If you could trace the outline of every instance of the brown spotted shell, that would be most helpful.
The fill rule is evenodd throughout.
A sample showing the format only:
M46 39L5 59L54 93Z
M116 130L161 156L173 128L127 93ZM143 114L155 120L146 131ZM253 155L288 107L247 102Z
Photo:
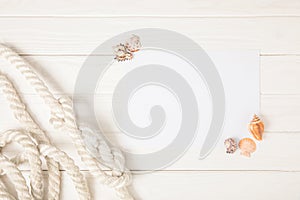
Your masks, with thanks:
M262 120L256 115L254 115L252 120L251 121L248 126L248 128L251 133L256 140L262 140L262 136L264 132L264 124Z
M119 61L131 60L133 57L132 53L128 51L126 46L124 44L120 44L114 47L113 48L115 54L115 58L118 62Z
M256 143L250 138L243 138L239 143L239 147L241 151L241 155L243 155L247 157L250 157L252 153L256 151Z
M226 149L226 153L231 154L232 154L236 151L237 147L237 143L235 139L231 138L229 138L225 140L224 143Z
M129 39L125 44L125 45L128 50L128 51L132 52L136 52L140 50L142 45L140 41L140 37L136 35L132 35L131 39L130 37Z

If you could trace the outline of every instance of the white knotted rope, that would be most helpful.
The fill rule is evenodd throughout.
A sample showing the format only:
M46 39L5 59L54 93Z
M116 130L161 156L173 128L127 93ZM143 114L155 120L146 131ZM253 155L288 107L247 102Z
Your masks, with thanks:
M60 175L59 166L63 167L72 179L80 199L91 199L86 180L72 160L68 155L51 144L45 133L34 120L26 109L25 105L21 100L16 90L6 76L0 74L0 88L6 97L15 116L24 127L25 130L10 130L0 134L0 146L1 148L12 142L17 142L24 148L24 152L14 157L9 159L0 152L0 169L3 174L7 174L11 179L14 184L18 195L18 199L38 199L44 199L41 163L40 157L44 157L47 163L48 173L48 199L55 200L59 199L60 189ZM80 128L77 125L71 99L67 97L61 97L57 99L54 96L28 63L11 49L3 45L0 45L0 57L4 58L23 75L50 109L51 116L50 121L54 128L63 132L68 132L83 162L88 168L91 174L98 178L104 184L114 189L121 200L134 200L127 188L131 181L131 176L130 171L125 168L125 160L120 150L109 146L102 136L91 132L98 142L96 147L92 147L94 152L98 154L96 157L90 154L85 145L83 138L84 137L82 129L88 129L88 127ZM28 162L31 168L30 177L30 190L26 185L25 180L17 166L24 162ZM6 199L13 200L14 198L8 191L0 179L0 199Z

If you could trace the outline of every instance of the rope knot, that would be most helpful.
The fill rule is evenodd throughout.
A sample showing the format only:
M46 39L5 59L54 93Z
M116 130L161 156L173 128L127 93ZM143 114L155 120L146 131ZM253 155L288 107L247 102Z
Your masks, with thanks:
M130 172L129 171L126 171L122 172L122 174L118 176L114 176L118 178L116 182L115 183L114 188L118 189L121 188L125 187L131 184L132 177Z
M84 125L80 125L79 128L81 135L81 137L86 148L93 157L97 159L100 163L111 169L114 173L114 175L119 176L121 175L125 168L125 159L121 151L118 149L114 147L109 145L109 143L103 135L104 134L97 133L89 127Z

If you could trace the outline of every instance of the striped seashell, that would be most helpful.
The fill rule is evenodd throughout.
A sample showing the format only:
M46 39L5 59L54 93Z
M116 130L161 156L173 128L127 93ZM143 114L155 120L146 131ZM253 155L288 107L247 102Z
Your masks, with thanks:
M256 115L254 115L253 119L251 121L248 125L248 128L250 132L256 140L262 140L262 136L264 132L264 124L260 118Z
M239 147L241 151L241 155L248 157L250 157L252 153L256 151L256 143L250 138L245 138L241 140L240 139L239 146Z

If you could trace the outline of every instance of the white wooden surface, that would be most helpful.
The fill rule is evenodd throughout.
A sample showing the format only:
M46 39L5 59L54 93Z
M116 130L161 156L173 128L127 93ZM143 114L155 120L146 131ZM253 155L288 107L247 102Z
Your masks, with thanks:
M208 200L231 199L279 199L299 200L300 196L300 61L300 2L296 0L258 0L248 1L230 0L226 1L210 0L196 1L188 0L144 1L122 0L66 1L0 0L0 40L14 47L31 62L50 85L51 89L57 94L68 94L72 93L76 76L86 56L99 44L114 35L127 30L146 27L166 28L180 32L197 41L203 48L216 50L223 49L261 49L261 114L265 119L267 131L264 142L260 144L259 151L249 160L236 155L232 156L225 155L222 142L206 160L200 162L197 158L199 149L193 146L183 158L173 165L160 172L134 175L133 189L137 199L157 199L161 200L172 199L204 199ZM1 70L10 76L21 91L33 111L37 114L45 129L51 132L52 141L74 158L82 170L86 170L77 156L68 136L52 131L47 123L46 109L40 100L17 73L1 60ZM0 131L18 126L7 106L5 99L0 94ZM95 199L115 199L113 192L99 184L84 171L90 183ZM77 197L70 179L64 175L62 199L76 199ZM118 132L111 133L112 140L121 145L123 141ZM9 153L15 153L18 149L12 146L5 149ZM28 175L28 166L22 166L24 173ZM106 95L98 96L105 102Z

